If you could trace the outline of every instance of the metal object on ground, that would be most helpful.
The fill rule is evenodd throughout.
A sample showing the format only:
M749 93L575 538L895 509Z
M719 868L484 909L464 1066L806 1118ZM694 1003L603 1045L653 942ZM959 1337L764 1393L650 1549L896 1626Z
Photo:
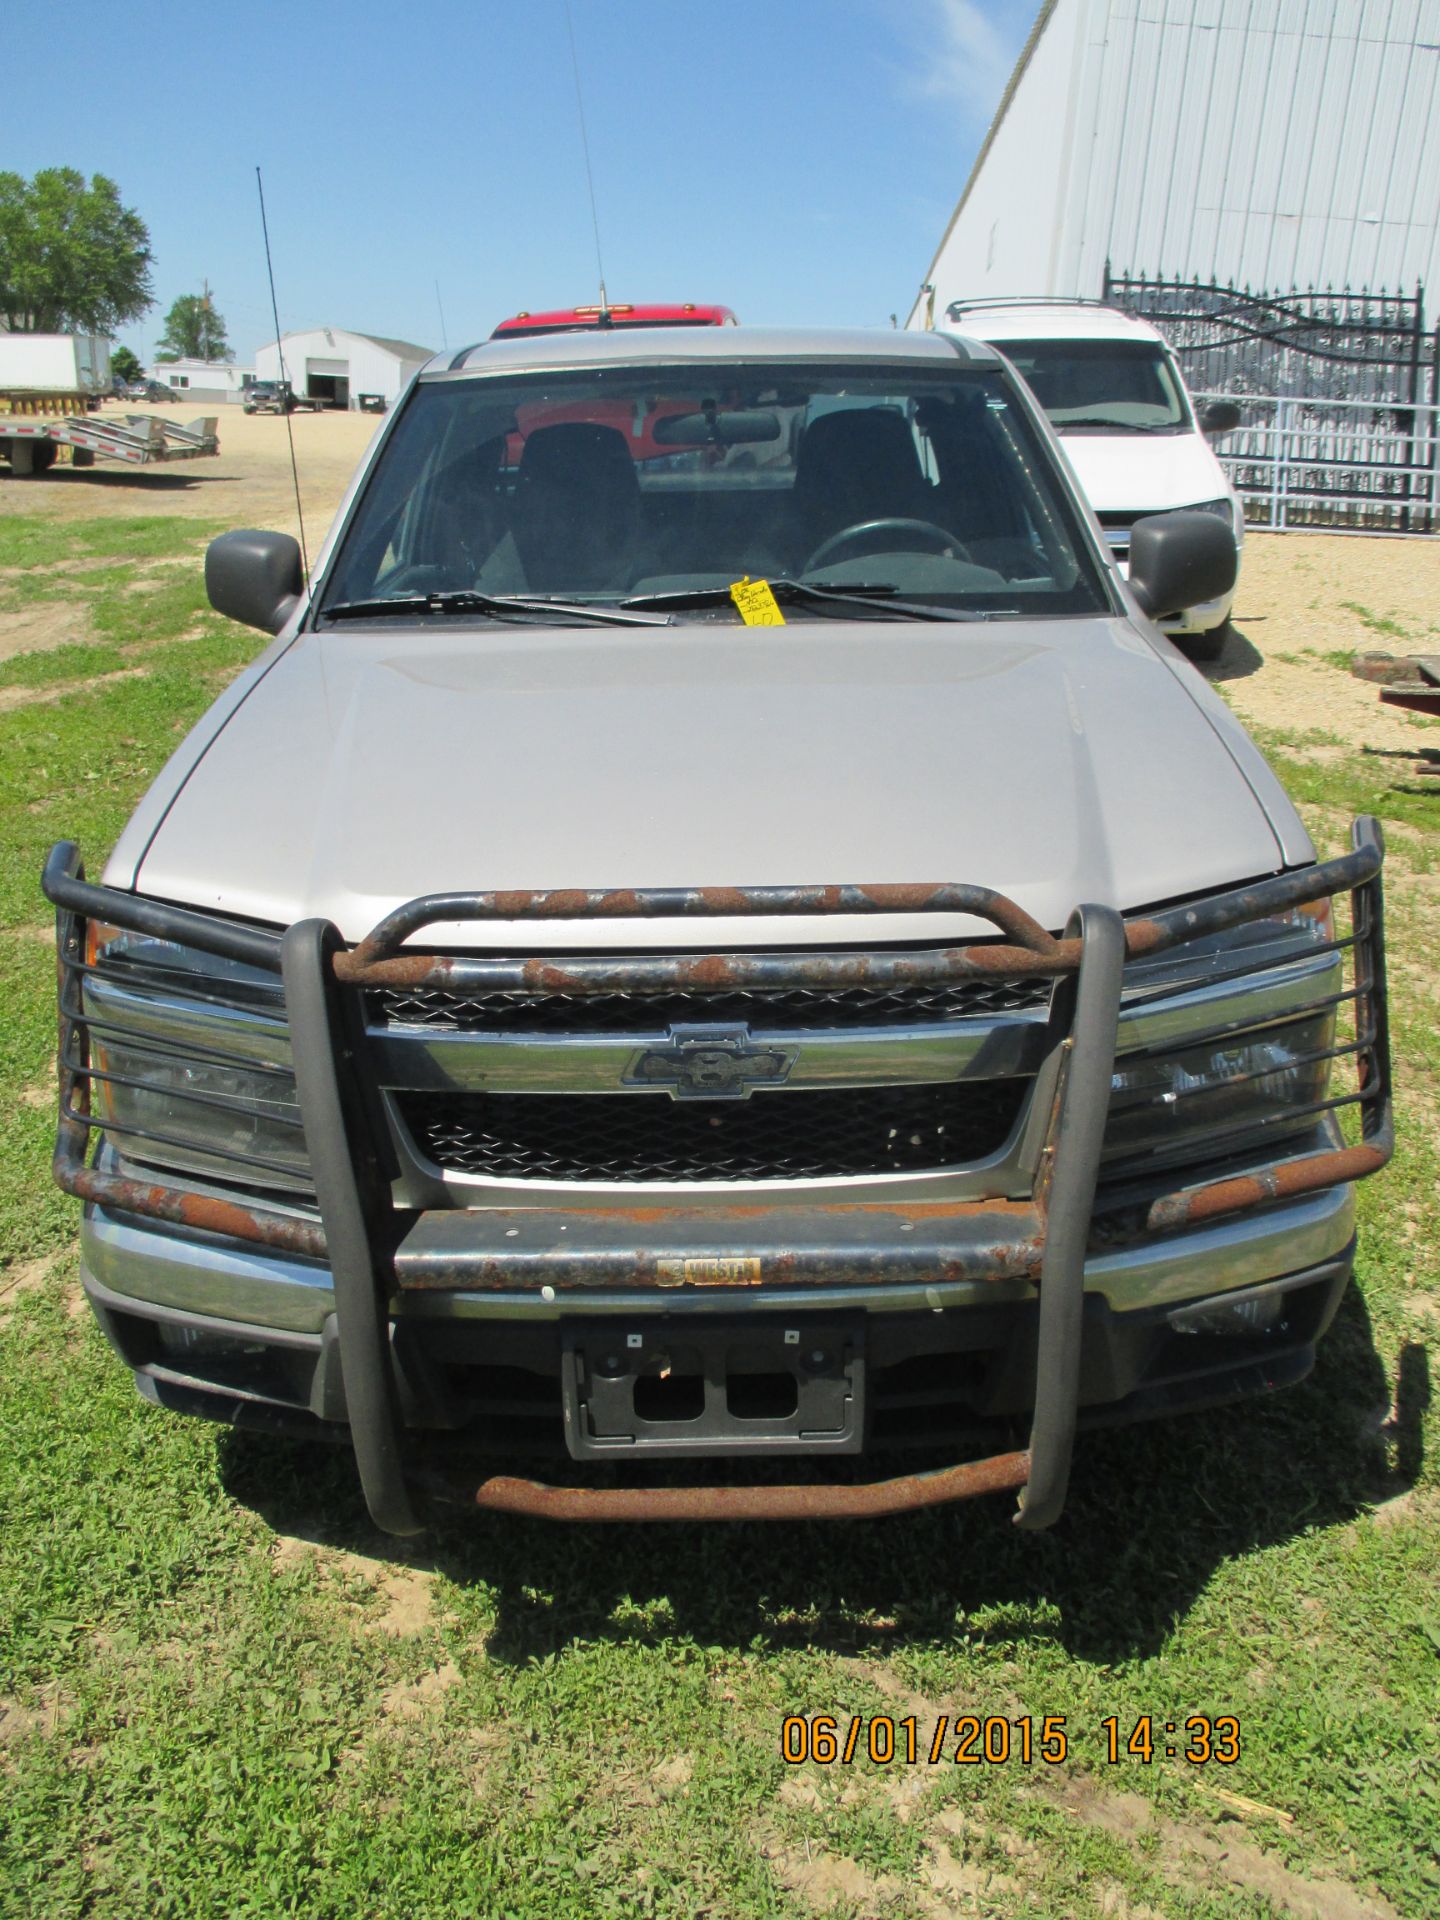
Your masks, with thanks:
M1380 702L1433 718L1440 718L1440 655L1415 655L1399 658L1382 653L1360 655L1351 665L1353 676L1378 685ZM1418 753L1413 770L1418 776L1440 776L1440 756L1431 748Z

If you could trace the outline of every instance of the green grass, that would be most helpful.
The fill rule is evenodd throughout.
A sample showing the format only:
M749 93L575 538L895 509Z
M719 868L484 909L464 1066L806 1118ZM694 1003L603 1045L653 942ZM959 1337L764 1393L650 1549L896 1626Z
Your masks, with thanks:
M107 523L60 528L29 522L0 536L53 561L106 553L126 566L87 577L96 653L21 657L5 683L28 694L0 726L0 1464L0 1914L192 1916L737 1916L1127 1913L1233 1920L1289 1911L1306 1875L1381 1894L1408 1917L1440 1908L1436 1703L1440 1698L1440 1511L1429 1359L1440 1323L1440 1050L1432 996L1440 914L1431 879L1435 805L1399 762L1359 753L1309 761L1304 737L1263 740L1325 851L1338 849L1351 811L1374 809L1392 826L1389 899L1401 1128L1395 1165L1363 1190L1360 1267L1312 1380L1270 1402L1080 1441L1069 1511L1050 1535L1018 1535L1001 1500L856 1528L575 1528L459 1516L404 1551L368 1527L346 1454L189 1423L143 1403L76 1297L75 1210L48 1181L53 968L36 881L46 845L62 832L81 841L92 870L181 733L260 643L204 611L197 579L167 567L160 593L126 593L148 558L175 552L166 521L136 523L134 548ZM917 1714L926 1745L937 1714L1066 1715L1065 1765L785 1767L778 1748L784 1714ZM1102 1721L1237 1714L1240 1761L1197 1771L1176 1760L1106 1762ZM1232 1819L1216 1788L1294 1817ZM85 688L114 659L134 677Z
M1354 615L1361 625L1384 639L1404 642L1412 645L1423 644L1428 637L1440 632L1440 628L1432 623L1422 632L1415 630L1389 616L1380 614L1360 603L1347 601L1340 603L1343 608Z

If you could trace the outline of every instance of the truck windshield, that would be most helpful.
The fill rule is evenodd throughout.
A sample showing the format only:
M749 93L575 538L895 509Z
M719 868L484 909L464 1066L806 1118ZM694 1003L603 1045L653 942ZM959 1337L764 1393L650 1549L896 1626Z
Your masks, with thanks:
M995 371L751 364L634 366L420 382L383 447L341 543L320 610L394 598L407 618L427 617L426 597L474 594L473 617L486 618L481 596L609 605L654 596L692 596L677 619L738 619L724 589L746 576L801 581L836 593L806 599L806 617L854 617L839 590L870 589L879 620L887 596L995 617L1108 611L1109 601L1059 476L1007 380Z
M1184 431L1191 426L1182 388L1162 348L1142 341L1044 339L996 342L1030 386L1058 433L1088 432L1131 433Z

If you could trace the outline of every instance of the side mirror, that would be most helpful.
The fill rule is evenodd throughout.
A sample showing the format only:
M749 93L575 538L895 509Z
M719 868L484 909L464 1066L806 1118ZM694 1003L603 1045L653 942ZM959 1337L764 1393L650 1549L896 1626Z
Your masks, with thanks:
M1138 518L1130 530L1129 585L1142 608L1153 620L1177 614L1185 609L1220 598L1232 590L1238 574L1238 555L1234 533L1217 515L1188 509Z
M1241 423L1241 409L1232 401L1222 399L1209 402L1201 413L1199 423L1203 434L1218 435L1234 431Z
M287 623L305 589L299 543L287 534L246 529L229 532L211 541L206 554L205 569L206 591L212 607L229 618L274 635Z

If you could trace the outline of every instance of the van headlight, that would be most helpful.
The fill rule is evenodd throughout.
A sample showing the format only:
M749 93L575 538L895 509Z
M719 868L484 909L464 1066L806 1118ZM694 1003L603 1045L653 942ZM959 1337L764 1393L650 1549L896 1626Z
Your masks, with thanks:
M88 1033L91 1114L126 1159L287 1192L313 1191L296 1093L281 982L271 973L161 940L90 922L78 1012Z
M1233 533L1235 529L1234 501L1228 496L1193 504L1184 511L1205 513L1220 518Z

